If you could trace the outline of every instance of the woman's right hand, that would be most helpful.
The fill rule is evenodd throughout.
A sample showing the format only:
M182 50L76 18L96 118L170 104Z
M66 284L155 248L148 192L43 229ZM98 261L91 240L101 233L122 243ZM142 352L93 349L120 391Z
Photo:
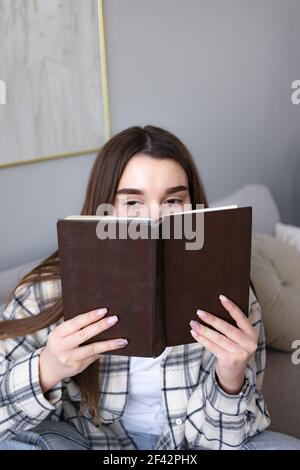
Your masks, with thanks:
M40 354L39 367L40 383L43 393L45 393L62 380L73 376L85 370L90 364L99 359L102 353L108 351L117 349L126 346L127 340L122 338L97 342L82 346L80 345L96 335L113 326L118 320L116 315L103 318L107 311L107 308L101 308L77 316L60 324L49 334L47 344Z

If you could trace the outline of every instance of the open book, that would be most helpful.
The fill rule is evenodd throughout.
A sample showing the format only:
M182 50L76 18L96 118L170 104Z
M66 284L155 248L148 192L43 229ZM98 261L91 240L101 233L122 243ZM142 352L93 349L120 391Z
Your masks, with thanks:
M158 222L145 218L131 218L104 216L70 216L57 220L57 228L60 262L64 316L65 320L94 309L104 307L108 309L107 316L116 314L120 320L113 326L87 342L93 342L122 337L128 339L128 345L107 354L152 357L160 355L166 347L195 342L191 335L189 321L193 319L201 322L195 311L199 308L208 311L235 325L234 321L220 301L218 295L223 294L232 300L247 314L249 298L252 218L252 207L239 207L235 205L194 210L168 215Z

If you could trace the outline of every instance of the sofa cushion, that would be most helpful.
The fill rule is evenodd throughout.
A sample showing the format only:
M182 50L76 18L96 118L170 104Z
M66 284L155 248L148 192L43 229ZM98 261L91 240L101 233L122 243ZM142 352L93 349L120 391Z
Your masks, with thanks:
M275 224L274 229L274 236L279 239L283 241L285 241L292 246L295 246L300 252L300 227L290 225L281 223L280 224L279 222Z
M293 341L300 338L300 252L295 248L286 243L271 236L263 234L255 234L252 238L251 277L261 309L265 328L267 345L280 350L291 351Z

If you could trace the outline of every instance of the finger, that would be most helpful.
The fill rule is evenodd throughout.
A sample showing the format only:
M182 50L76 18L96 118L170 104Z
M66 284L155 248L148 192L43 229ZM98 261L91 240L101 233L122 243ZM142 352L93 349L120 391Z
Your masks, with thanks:
M225 296L220 294L219 298L223 306L224 306L231 316L236 322L239 328L247 334L252 338L254 334L253 328L250 321L247 317L237 305L232 301Z
M118 321L118 317L115 315L109 316L86 327L66 337L64 341L64 349L71 349L76 347L98 334L108 329L114 325Z
M125 347L127 344L126 340L122 338L119 338L114 340L109 340L92 343L84 346L80 346L73 351L72 358L75 360L84 360L90 357L101 354L107 351L114 350Z
M240 351L239 345L222 334L217 331L213 330L210 328L200 324L192 320L190 323L191 327L195 330L197 334L203 336L218 345L226 351L236 353Z
M238 344L242 344L249 340L249 336L240 329L232 325L228 322L208 312L198 309L197 314L201 320L210 325L217 330L222 333L228 338Z
M222 358L226 352L223 348L220 347L212 341L205 337L197 334L194 330L191 330L191 334L198 343L203 346L212 353L218 358Z
M69 335L83 328L93 322L95 322L104 316L107 312L107 308L102 308L90 311L86 313L81 314L71 319L66 321L61 324L56 328L56 332L59 336L64 337Z

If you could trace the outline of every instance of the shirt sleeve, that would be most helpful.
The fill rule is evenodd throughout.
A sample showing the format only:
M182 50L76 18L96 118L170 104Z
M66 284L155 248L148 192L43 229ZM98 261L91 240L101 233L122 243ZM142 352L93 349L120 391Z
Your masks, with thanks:
M47 341L48 334L55 325L53 325L23 337L18 337L0 340L0 441L10 437L15 433L30 429L44 420L49 414L60 406L62 394L62 384L60 383L50 390L44 395L41 388L39 378L39 356ZM37 297L37 293L42 291L34 285L23 285L16 289L13 298L1 314L1 320L12 320L32 316L40 312L40 301Z
M231 395L222 390L216 379L214 364L215 360L210 361L211 366L206 373L204 367L199 386L193 392L188 402L185 430L186 439L190 448L227 449L239 448L245 440L268 427L270 423L270 416L261 391L266 358L265 343L265 335L260 306L251 288L250 287L249 306L249 318L252 324L259 332L258 348L248 362L245 373L245 382L239 394Z

